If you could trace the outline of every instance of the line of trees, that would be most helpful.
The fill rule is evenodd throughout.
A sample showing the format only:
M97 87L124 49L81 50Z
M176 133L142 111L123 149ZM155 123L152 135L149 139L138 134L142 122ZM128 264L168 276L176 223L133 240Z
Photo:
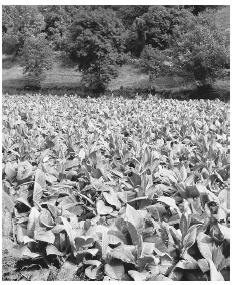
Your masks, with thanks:
M12 54L20 58L25 74L37 78L38 82L44 78L46 70L52 68L54 52L58 52L63 60L76 65L83 75L82 82L86 88L95 92L104 92L110 80L118 75L118 67L133 58L138 59L140 67L150 74L151 79L159 75L168 74L188 75L200 85L210 84L220 75L220 71L229 66L229 28L222 24L216 17L216 12L220 6L115 6L111 5L103 6L18 6L3 6L2 21L3 39L3 53Z

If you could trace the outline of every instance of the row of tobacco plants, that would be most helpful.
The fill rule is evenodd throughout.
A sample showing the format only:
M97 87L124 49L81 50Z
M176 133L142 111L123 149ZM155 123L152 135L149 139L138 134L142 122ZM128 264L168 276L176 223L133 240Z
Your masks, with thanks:
M229 280L230 256L229 252L230 244L229 174L230 170L230 127L229 104L218 101L195 100L191 101L163 100L155 97L130 99L116 98L80 99L76 97L43 96L39 94L23 96L3 96L2 136L3 218L3 280L12 280L162 280Z

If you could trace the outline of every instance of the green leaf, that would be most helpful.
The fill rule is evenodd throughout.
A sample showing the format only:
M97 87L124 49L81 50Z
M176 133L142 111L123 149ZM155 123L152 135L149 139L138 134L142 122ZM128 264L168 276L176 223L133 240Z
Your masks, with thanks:
M149 242L143 242L142 249L142 256L144 256L153 255L155 248L155 243Z
M135 264L135 257L132 252L136 250L136 248L135 247L131 248L126 246L127 245L122 245L116 248L111 250L108 254L109 257L118 259L122 261L123 262L128 263Z
M25 205L30 209L32 208L28 201L24 198L22 197L20 197L16 199L16 203L17 202L21 203Z
M150 275L151 274L147 271L144 271L140 272L133 270L129 270L128 273L133 279L135 281L146 281L147 279Z
M134 208L128 204L126 205L126 209L124 217L125 221L128 222L134 226L137 231L137 232L141 233L143 231L144 227L143 219L139 212Z
M218 224L218 226L220 230L224 237L224 239L229 240L230 240L230 228L229 228L224 225Z
M86 154L85 153L84 149L83 148L79 151L78 155L81 159L81 160L85 159Z
M37 230L36 230L34 235L34 239L40 241L42 241L52 244L55 242L55 236L52 231L45 231L41 229Z
M113 191L109 192L111 193L103 192L103 195L107 203L111 205L116 207L116 209L120 209L121 205L120 201L119 201L117 193L116 193Z
M182 165L182 167L180 169L180 173L182 181L185 181L187 178L187 171L184 165Z
M99 268L100 267L96 267L90 266L85 269L85 274L88 278L92 280L96 280L97 278L97 276Z
M35 178L33 194L33 201L37 204L35 205L39 205L44 191L46 187L46 180L44 172L43 172L39 169L37 169L35 173Z
M108 244L116 245L117 244L122 243L127 244L127 242L126 238L122 233L122 232L114 230L109 230L107 234L108 236Z
M75 240L75 245L78 250L83 247L89 247L93 244L94 240L92 237L85 236L81 236L79 237L75 237L74 242Z
M159 275L153 276L147 279L147 281L171 281L173 280L167 277L162 274L157 274Z
M185 238L183 237L187 234L188 228L188 221L185 214L183 212L182 215L180 219L180 223L179 226L182 234L182 238Z
M2 191L2 209L7 208L10 212L11 213L13 212L15 204L13 201L11 196L9 195L4 191Z
M36 182L40 185L43 190L46 188L46 179L45 174L42 170L38 169L35 171L35 182Z
M191 227L188 231L188 232L184 238L183 241L184 250L186 250L190 248L195 242L196 240L197 228L195 225Z
M38 253L35 253L30 250L26 244L25 246L23 246L20 250L22 256L26 256L33 259L34 258L36 258L42 256Z
M104 269L105 274L111 278L117 280L122 280L123 277L125 273L125 269L123 264L119 261L115 260L109 263L105 264Z
M221 273L217 270L215 265L214 264L212 260L208 260L210 268L210 281L224 281L224 279Z
M99 249L97 248L92 248L88 249L83 249L82 251L82 249L78 251L77 250L77 255L81 254L80 255L82 256L87 254L92 256L96 256L99 251Z
M17 224L17 229L16 238L18 243L20 244L24 242L24 236L28 235L27 234L27 229L21 225L19 224Z
M26 244L31 242L35 242L35 240L30 238L29 237L25 235L24 237L23 235L23 243Z
M33 169L31 164L27 161L23 161L25 162L20 162L18 165L17 177L16 177L18 181L23 181L31 177L32 175L32 169Z
M109 206L106 206L104 202L102 201L104 200L98 200L96 203L96 209L98 214L101 215L106 215L110 214L113 210L113 208Z
M184 260L180 260L176 265L176 267L183 269L188 270L198 269L199 268L197 263L192 263L188 261Z
M78 269L78 268L77 264L72 263L68 261L65 261L61 267L61 268L57 276L56 280L63 281L72 281L74 278Z
M27 229L27 234L28 236L33 238L34 236L34 232L36 229L38 225L39 215L40 217L40 212L34 207L32 207L28 218Z
M160 196L157 201L160 202L162 202L167 205L173 209L175 209L179 215L180 217L181 215L181 214L180 210L176 204L174 199L170 197L162 196Z
M33 201L37 204L35 205L39 205L41 200L41 198L43 194L43 190L41 186L36 182L34 182L33 198Z
M45 268L42 268L42 269L34 271L33 272L31 276L30 281L47 281L48 278L50 273L50 270Z
M5 172L8 179L9 180L11 181L12 180L16 177L17 173L16 166L17 168L16 164L12 164L11 162L7 162L5 166Z
M75 240L74 242L75 236L75 234L70 224L67 220L66 218L62 217L61 218L61 219L64 225L66 231L69 238L69 239L71 246L72 250L75 256L76 251Z
M49 255L63 256L64 254L57 249L54 245L50 244L46 246L46 254Z
M208 261L204 258L200 259L196 262L198 262L198 265L202 272L205 273L210 270Z
M40 223L44 226L48 228L53 228L54 226L54 222L50 212L47 209L43 208L42 207L41 212L39 218Z
M229 210L230 208L230 190L228 189L224 189L222 190L221 190L218 196L220 203L222 206Z
M197 245L203 257L207 260L212 260L212 255L213 245L212 238L211 238L207 235L202 232L200 232L197 236Z

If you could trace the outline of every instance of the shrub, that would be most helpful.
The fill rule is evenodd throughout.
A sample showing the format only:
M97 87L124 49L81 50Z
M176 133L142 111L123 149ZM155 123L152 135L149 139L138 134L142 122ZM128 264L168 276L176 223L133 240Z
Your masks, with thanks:
M52 49L49 43L45 38L45 34L42 33L37 36L31 36L26 39L22 51L22 60L21 64L24 68L23 72L27 77L26 85L38 86L45 77L45 71L51 69L53 60L53 56Z

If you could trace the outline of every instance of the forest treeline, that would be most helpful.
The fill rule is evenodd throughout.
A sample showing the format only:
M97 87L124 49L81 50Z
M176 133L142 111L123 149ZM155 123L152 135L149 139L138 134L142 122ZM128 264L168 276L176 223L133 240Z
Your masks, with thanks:
M51 69L54 61L54 57L59 55L60 59L67 64L77 67L82 73L82 85L88 90L96 92L104 92L110 80L118 76L118 67L129 62L133 63L149 74L151 80L159 75L170 75L187 76L201 86L210 84L223 73L224 69L229 68L230 60L230 23L224 13L228 14L230 6L185 6L181 5L173 6L114 6L110 5L100 6L60 6L56 5L44 6L2 6L2 45L4 54L12 54L19 59L24 69L24 74L40 82L45 76L45 71ZM221 10L226 12L217 13Z

